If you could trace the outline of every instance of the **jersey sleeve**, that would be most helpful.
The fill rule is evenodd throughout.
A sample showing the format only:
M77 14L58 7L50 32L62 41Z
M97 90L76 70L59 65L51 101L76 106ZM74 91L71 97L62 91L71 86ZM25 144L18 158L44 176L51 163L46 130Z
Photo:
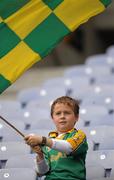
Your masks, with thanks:
M88 146L85 133L81 130L77 130L79 131L77 132L71 137L67 139L67 143L68 142L71 144L72 148L73 152L72 150L72 155L78 155L76 154L86 153L88 149Z

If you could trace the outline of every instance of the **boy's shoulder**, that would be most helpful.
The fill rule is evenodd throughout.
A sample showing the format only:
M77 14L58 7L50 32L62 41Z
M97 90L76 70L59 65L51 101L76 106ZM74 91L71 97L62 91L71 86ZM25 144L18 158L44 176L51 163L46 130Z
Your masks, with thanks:
M73 129L64 133L64 135L78 136L86 136L86 135L81 129L77 130L78 129L74 128ZM48 136L51 138L56 138L58 136L58 132L56 130L54 131L49 132Z
M48 133L48 137L52 138L56 138L58 136L58 132L55 130L56 131L52 131Z

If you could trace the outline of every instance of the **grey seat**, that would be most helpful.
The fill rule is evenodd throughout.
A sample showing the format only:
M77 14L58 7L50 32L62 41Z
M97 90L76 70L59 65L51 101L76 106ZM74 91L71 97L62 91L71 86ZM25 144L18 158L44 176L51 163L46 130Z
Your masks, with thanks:
M92 180L94 178L99 178L104 177L105 173L105 170L101 165L97 166L99 165L94 166L96 165L92 166L86 166L86 176L87 180Z
M0 172L0 179L3 180L7 180L5 179L10 180L22 180L20 179L25 180L36 180L36 173L33 169L27 168L10 168L8 169L1 169Z
M114 150L100 150L98 151L90 151L87 153L86 162L86 166L93 166L100 165L106 169L110 169L114 167Z
M7 160L9 157L23 154L29 154L30 152L30 147L23 142L1 142L0 145L0 160Z
M51 130L51 128L47 126L46 130L45 128L39 128L35 129L37 128L33 129L25 130L24 133L26 135L31 134L42 135L48 137L49 132L53 130L52 128Z
M17 98L20 103L22 107L25 107L30 101L35 100L40 98L40 92L39 94L40 89L36 87L32 88L29 88L21 90L17 95Z
M4 122L1 120L0 121L0 135L1 141L22 141L23 139L14 129L9 126ZM22 121L18 121L14 120L16 121L11 121L8 119L9 122L19 130L22 132L24 131L25 127L25 123Z
M88 138L88 143L90 147L90 149L95 151L98 150L114 150L114 145L113 141L114 137L105 137L103 138L99 136L95 137L93 137L90 141Z
M95 138L99 138L100 137L101 138L114 137L114 127L112 126L103 125L101 126L95 126L91 127L93 126L86 127L82 127L82 129L86 134L87 138L91 139L89 140L94 140Z
M97 115L96 113L96 116L90 117L86 120L84 121L84 125L82 125L88 127L91 126L93 127L98 126L106 126L104 125L109 126L114 126L114 123L113 114L103 115Z
M107 54L98 54L90 56L85 60L87 61L85 63L88 65L93 66L97 66L95 65L100 66L110 66L111 64L111 62L110 62L108 57Z
M99 114L99 116L103 115L107 115L108 113L108 112L105 106L99 105L100 106L96 105L84 105L80 106L80 118L84 120L87 120L93 116L96 116L97 113L97 117Z
M114 165L111 170L111 172L110 177L114 179Z
M18 155L10 157L8 159L5 166L6 169L9 168L7 169L12 168L26 168L35 169L35 161L34 163L35 159L35 156L37 155L33 154L26 154L24 155Z

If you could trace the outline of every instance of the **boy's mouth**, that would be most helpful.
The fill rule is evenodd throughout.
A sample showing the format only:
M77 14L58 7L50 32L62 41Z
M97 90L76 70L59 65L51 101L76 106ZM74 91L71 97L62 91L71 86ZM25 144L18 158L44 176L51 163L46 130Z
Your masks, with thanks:
M66 124L66 121L61 121L60 124Z

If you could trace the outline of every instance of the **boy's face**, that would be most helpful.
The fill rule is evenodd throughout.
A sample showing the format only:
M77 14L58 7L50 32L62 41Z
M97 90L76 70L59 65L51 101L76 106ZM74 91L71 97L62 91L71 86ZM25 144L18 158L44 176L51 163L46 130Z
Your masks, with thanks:
M55 125L57 129L57 131L61 133L66 132L70 130L74 127L75 124L78 119L78 115L76 116L73 111L71 107L66 104L61 103L57 103L54 108L53 112L53 116L52 117Z

